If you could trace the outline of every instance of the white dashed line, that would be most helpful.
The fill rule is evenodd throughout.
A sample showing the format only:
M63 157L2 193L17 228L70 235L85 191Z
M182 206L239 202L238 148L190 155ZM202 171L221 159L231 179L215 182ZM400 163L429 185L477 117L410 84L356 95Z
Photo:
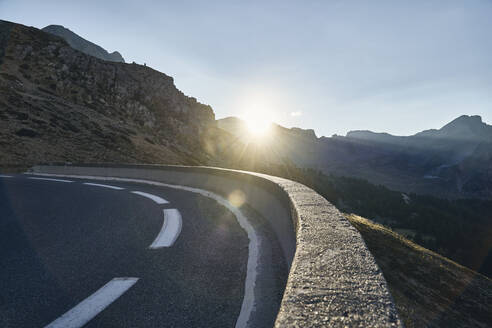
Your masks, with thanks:
M71 183L74 181L59 179L48 178L32 177L28 177L28 179L39 180L53 181L58 182Z
M108 185L102 184L92 183L84 182L86 183L82 183L85 185L101 187L106 188L118 190L123 190L125 189L120 187Z
M13 176L5 175L1 175L0 173L0 178L13 178Z
M126 178L78 175L49 174L36 173L40 175L66 177L88 179L104 181L116 181L141 183L156 186L160 186L197 193L203 196L213 199L231 211L235 216L239 224L247 233L249 241L248 250L248 256L247 269L244 292L245 292L239 316L236 322L235 328L240 328L247 327L247 323L251 315L256 307L256 303L254 291L258 274L257 267L259 259L259 241L255 230L244 214L223 197L207 190L185 186L169 184L150 180Z
M114 278L94 293L73 308L45 327L46 328L78 328L82 327L122 295L138 281L138 278Z
M168 201L158 196L151 194L139 191L132 191L132 193L148 198L152 200L158 204L165 204L169 203Z
M163 209L164 219L162 227L158 235L154 241L148 248L155 249L163 247L171 247L178 237L181 231L182 225L182 218L180 212L176 209Z

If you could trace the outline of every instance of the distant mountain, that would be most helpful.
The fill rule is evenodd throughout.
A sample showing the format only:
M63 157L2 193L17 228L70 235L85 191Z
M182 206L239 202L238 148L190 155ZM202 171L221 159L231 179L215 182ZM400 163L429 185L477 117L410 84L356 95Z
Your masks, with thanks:
M217 126L241 138L247 138L249 134L248 129L246 122L239 118L235 117L228 117L221 119L217 120ZM317 137L313 129L303 129L295 127L288 129L272 122L272 128L274 132L278 132L278 130L282 130L284 134L289 135L293 137L306 138L312 141L317 140Z
M354 131L349 131L346 136L346 137L351 138L371 141L387 143L397 143L403 140L405 138L401 137L393 136L393 135L386 133L376 133L371 131L365 130L356 130Z
M474 116L462 115L439 129L432 129L423 131L408 137L400 137L391 135L387 133L377 133L365 130L363 131L358 130L348 132L347 137L352 138L389 143L412 143L412 141L418 146L423 138L447 140L452 142L457 141L467 141L492 143L492 127L483 122L480 116Z
M232 145L227 148L237 151L235 155L237 162L248 165L252 170L260 162L275 164L292 164L301 167L310 167L311 159L316 157L317 148L313 144L318 144L318 139L313 130L306 130L298 128L293 128L289 129L272 123L270 133L264 139L252 137L248 130L246 123L237 117L228 117L226 118L217 120L217 126L222 129L228 132L236 138L228 142ZM241 147L240 151L236 150Z
M49 33L56 35L62 38L73 48L87 54L103 60L117 62L125 62L121 54L117 51L110 53L101 47L81 37L75 33L64 27L60 25L50 25L43 28L42 30Z
M219 119L217 121L217 125L218 127L227 131L238 137L245 136L248 132L246 123L242 120L236 117L225 117L227 118Z
M325 173L366 179L372 183L384 185L393 190L435 195L440 197L459 198L467 197L492 198L492 126L488 125L478 116L461 116L439 129L424 131L408 137L395 136L385 133L376 133L369 131L351 131L345 136L338 136L317 138L312 130L287 129L275 124L271 135L261 148L264 160L276 163L291 163L300 167L317 169ZM237 136L245 143L247 135L239 123L231 124L233 118L227 118L224 122L218 121L218 126Z
M415 137L419 137L443 139L458 141L468 140L476 142L492 143L492 127L483 122L481 116L470 116L464 115L457 118L440 129L438 130L433 129L424 131L416 134Z

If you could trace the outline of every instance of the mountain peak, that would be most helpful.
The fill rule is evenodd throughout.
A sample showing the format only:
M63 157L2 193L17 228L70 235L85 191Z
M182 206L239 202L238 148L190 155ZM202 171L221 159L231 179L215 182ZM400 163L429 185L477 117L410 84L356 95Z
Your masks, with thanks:
M317 137L314 130L312 129L305 129L294 127L289 130L293 133L293 134L301 137L306 138L313 140L317 140Z
M426 137L450 139L461 140L470 140L491 142L492 138L492 127L483 122L481 116L477 115L462 115L444 126L439 130L434 129L423 131L414 136Z
M347 132L346 137L350 138L365 139L377 139L375 140L383 139L387 137L393 137L393 136L387 133L383 132L384 133L369 131L371 130L354 130Z
M67 28L61 25L56 25L52 24L43 28L42 31L55 35L63 39L73 48L87 54L107 61L120 62L125 62L121 54L117 51L110 53L103 48L81 37Z
M441 130L452 127L461 126L476 127L484 125L486 123L483 123L481 116L477 115L470 115L472 116L466 115L462 115L444 126Z

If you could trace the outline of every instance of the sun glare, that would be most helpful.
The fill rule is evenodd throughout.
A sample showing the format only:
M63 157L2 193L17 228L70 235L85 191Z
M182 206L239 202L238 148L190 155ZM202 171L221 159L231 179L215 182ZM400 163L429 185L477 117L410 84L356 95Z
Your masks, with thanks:
M262 137L267 136L269 132L271 127L271 122L261 117L249 117L245 119L247 128L249 134L255 137Z
M270 85L252 83L244 87L238 96L236 106L238 110L238 116L245 124L243 133L247 137L256 143L265 144L272 136L275 129L273 122L279 122L279 114L277 109L282 107L284 96L282 90L278 90Z

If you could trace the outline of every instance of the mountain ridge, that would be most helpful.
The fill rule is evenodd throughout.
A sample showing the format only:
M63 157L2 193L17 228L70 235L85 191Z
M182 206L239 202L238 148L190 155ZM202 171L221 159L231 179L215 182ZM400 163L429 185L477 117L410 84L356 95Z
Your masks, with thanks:
M271 135L264 142L264 158L277 163L288 161L300 167L316 169L328 174L361 178L375 184L381 184L391 189L412 193L431 194L446 198L492 198L492 127L483 122L480 116L472 116L462 115L439 129L423 131L411 136L394 136L387 133L377 133L365 130L351 131L345 136L317 137L312 131L295 128L288 129L274 124ZM241 124L230 125L218 119L218 125L247 143L247 134L243 125L240 130L233 129Z
M107 61L120 62L124 63L125 61L121 54L117 51L110 53L102 47L83 38L67 28L61 25L49 25L41 29L43 31L60 37L67 41L70 46L75 49L90 55Z
M384 132L375 132L368 130L355 130L349 131L346 135L346 137L361 139L368 139L386 141L393 141L402 140L406 138L414 138L418 137L423 138L434 138L464 140L472 140L484 142L492 142L492 125L489 125L483 121L481 116L477 115L461 115L438 129L432 129L424 130L413 135L407 136L400 136L394 135Z

